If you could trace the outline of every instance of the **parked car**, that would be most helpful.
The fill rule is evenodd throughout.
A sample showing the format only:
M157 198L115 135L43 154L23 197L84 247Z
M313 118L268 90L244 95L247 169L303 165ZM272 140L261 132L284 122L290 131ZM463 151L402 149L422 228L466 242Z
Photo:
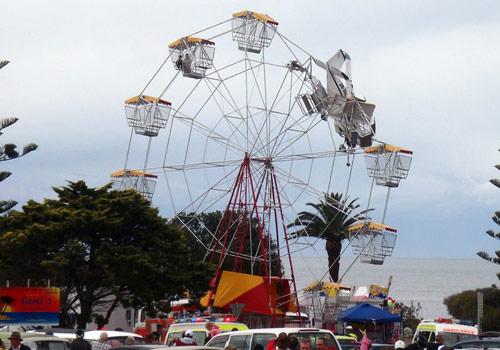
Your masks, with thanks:
M345 342L339 341L341 345L342 350L358 350L362 347L360 342ZM375 343L371 343L370 350L394 350L394 344Z
M233 345L239 350L251 350L262 347L266 349L269 342L277 338L279 334L283 332L289 335L295 335L300 340L305 338L309 339L311 346L311 350L316 350L316 341L320 338L324 339L327 350L340 350L341 348L333 333L331 331L312 328L264 328L260 329L254 329L242 331L235 331L224 333L215 336L207 342L207 346L223 348L229 345Z
M341 344L343 350L344 348L344 344L356 344L358 340L353 337L346 335L338 335L336 334L335 336L338 342Z
M488 336L488 338L473 340L462 341L455 344L453 346L454 349L500 349L500 337L494 338L489 338Z
M28 346L33 350L70 350L70 340L64 339L50 335L31 333L25 333L21 333L22 343ZM0 332L0 338L4 343L7 350L10 346L9 336L12 333L8 332Z
M165 345L157 344L141 344L139 345L130 345L113 348L113 350L172 350L172 347L166 347ZM223 350L223 349L211 347L203 346L181 346L183 347L179 347L179 349L186 350Z
M470 325L454 323L452 319L443 319L441 318L436 320L422 320L417 326L413 341L415 344L419 338L423 338L426 342L430 343L434 342L438 334L442 335L444 338L444 345L450 346L458 342L469 340L473 340L478 338L478 328Z
M137 334L129 332L118 331L96 330L89 331L85 331L84 338L89 341L98 340L102 332L107 332L109 341L118 340L123 346L126 340L129 336L134 338L136 344L143 344L144 342L143 337ZM44 334L53 335L60 338L66 339L71 341L76 338L76 330L72 329L50 328L42 329L28 332L31 334Z
M209 333L206 327L207 320L196 322L192 322L174 323L169 326L165 339L164 344L167 345L171 345L175 337L182 338L184 331L188 329L193 331L193 338L197 345L203 345ZM247 330L248 328L245 324L236 322L212 322L220 329L222 333L230 331L234 329L241 330Z

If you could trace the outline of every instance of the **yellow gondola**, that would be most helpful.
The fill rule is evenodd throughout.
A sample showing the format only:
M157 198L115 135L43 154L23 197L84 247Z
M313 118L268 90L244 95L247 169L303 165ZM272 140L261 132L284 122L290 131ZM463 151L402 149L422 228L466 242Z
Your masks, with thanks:
M397 233L397 229L383 224L368 221L366 222L357 223L348 227L349 239L353 248L354 253L360 257L360 262L378 265L382 265L386 257L391 256L396 242Z
M232 34L233 40L238 42L238 48L243 51L255 53L260 53L263 47L269 47L269 46L274 36L278 22L269 16L265 14L245 10L233 14L232 25Z
M215 42L201 38L188 36L176 40L169 44L169 47L171 51L171 58L175 69L182 71L184 76L187 77L198 79L205 77L206 71L211 68L212 69L215 50Z
M155 97L141 95L129 98L125 102L125 112L129 126L134 128L136 134L139 134L152 137L157 136L160 128L165 128L171 111L171 102Z
M406 179L411 165L412 156L413 152L411 150L404 148L387 144L369 147L364 150L365 159L368 175L373 178L375 178L376 184L388 187L398 187L401 179Z
M143 170L126 169L113 172L111 175L111 180L116 188L119 190L125 190L132 189L137 191L147 199L151 201L154 191L156 185L157 177L156 175L143 171Z

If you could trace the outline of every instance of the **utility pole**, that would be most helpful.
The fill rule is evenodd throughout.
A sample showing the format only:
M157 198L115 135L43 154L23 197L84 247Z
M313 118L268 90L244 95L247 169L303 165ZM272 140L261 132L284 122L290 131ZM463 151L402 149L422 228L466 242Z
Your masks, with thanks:
M484 303L484 296L483 292L478 290L477 293L477 320L478 334L481 334L482 332L482 322Z

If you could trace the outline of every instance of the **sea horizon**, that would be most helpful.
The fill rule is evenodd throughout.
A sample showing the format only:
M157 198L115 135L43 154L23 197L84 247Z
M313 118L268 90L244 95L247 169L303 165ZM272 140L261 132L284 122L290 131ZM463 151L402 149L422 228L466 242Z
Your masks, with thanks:
M346 274L346 270L353 261L354 257L342 257L340 263L340 276L344 276L342 280L342 284L355 287L376 284L387 286L390 276L392 276L392 282L389 292L390 297L407 305L421 303L420 317L427 319L450 316L443 302L444 298L463 291L489 287L500 284L496 274L500 270L497 265L490 263L479 258L426 258L390 257L385 260L384 265L373 265L356 262ZM295 257L293 262L297 286L299 291L315 280L319 280L326 273L327 265L327 256L311 257Z

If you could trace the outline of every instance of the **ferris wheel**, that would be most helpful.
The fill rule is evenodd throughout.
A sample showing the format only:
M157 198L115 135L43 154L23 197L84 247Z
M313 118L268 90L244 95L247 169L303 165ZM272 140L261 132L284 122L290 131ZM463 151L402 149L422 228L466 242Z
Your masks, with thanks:
M400 180L406 178L411 162L411 151L375 140L375 105L355 96L351 76L351 57L341 49L326 62L315 57L278 31L279 22L267 15L243 10L227 20L173 41L168 45L169 54L142 90L135 96L125 100L126 117L131 131L124 168L111 175L118 188L134 188L151 201L155 187L163 187L170 203L172 216L206 248L206 260L217 268L205 301L210 307L225 304L216 290L221 283L238 283L250 288L227 302L245 301L244 294L250 290L266 290L271 297L262 305L254 305L255 310L274 315L297 309L298 304L292 255L313 244L289 233L288 228L308 202L317 202L334 191L349 195L354 160L364 156L368 173L366 195L371 194L376 185L388 187L384 218L390 189L398 186ZM350 227L349 236L355 253L365 262L379 264L392 253L395 242L395 229L367 218ZM220 212L216 225L206 223L204 213ZM142 157L135 152L135 144L142 144ZM200 226L210 239L199 237ZM309 229L306 224L301 230L306 236ZM243 275L260 276L261 280L252 278Z

